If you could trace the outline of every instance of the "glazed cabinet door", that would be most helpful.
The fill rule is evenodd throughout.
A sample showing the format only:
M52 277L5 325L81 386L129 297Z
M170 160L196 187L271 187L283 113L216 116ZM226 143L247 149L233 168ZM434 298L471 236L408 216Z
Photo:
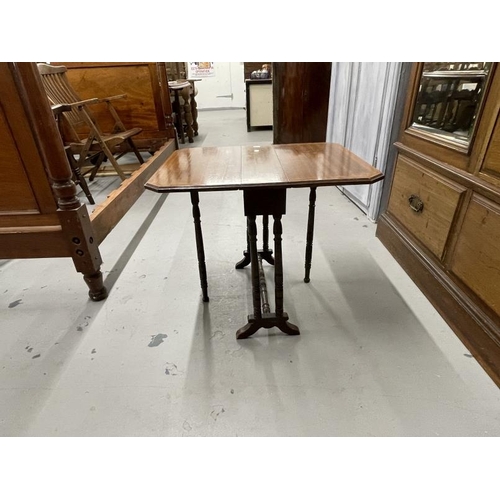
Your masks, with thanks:
M416 64L413 70L413 85L410 91L409 107L401 142L408 147L423 152L435 160L469 171L473 170L476 159L474 153L475 141L496 68L495 62L428 62Z

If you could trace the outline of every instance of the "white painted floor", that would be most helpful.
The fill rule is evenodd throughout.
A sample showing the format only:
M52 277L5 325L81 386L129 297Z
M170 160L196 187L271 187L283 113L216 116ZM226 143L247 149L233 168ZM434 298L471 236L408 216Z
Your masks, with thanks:
M159 195L146 191L101 246L109 298L96 304L87 299L87 287L69 259L0 261L0 436L500 436L500 391L375 236L376 225L335 188L320 188L318 194L311 284L302 282L308 199L307 189L290 190L284 219L285 309L301 330L300 337L289 337L276 330L262 330L248 340L236 341L235 333L251 311L250 270L234 270L246 242L241 192L200 193L209 286L210 304L201 301L190 201L188 194ZM247 132L244 111L200 112L200 134L195 145L271 143L272 132ZM91 187L101 201L115 179L99 177ZM265 266L271 283L273 267Z

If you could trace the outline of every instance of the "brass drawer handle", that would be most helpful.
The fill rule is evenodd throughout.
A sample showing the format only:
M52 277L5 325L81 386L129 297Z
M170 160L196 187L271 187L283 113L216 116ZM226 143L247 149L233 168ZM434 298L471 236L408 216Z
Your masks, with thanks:
M416 195L412 194L408 199L410 207L412 210L418 213L423 211L424 205L423 201Z

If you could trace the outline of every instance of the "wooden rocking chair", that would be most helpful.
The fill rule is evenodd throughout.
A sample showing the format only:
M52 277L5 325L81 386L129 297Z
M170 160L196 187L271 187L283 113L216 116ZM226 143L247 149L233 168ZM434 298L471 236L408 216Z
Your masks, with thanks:
M88 159L96 165L92 170L91 179L93 178L104 160L108 159L122 180L127 179L117 160L128 152L133 151L140 163L145 163L132 139L136 135L142 132L142 128L134 128L126 130L111 102L126 97L126 94L103 98L95 98L83 100L78 96L71 86L66 75L66 66L55 66L39 63L38 67L47 96L51 105L63 105L68 111L63 112L65 120L64 131L61 135L64 143L73 155L79 155L75 167L79 171ZM115 123L112 133L103 133L91 112L89 106L102 103L106 103ZM87 138L81 139L77 131L82 129L83 125L88 131Z

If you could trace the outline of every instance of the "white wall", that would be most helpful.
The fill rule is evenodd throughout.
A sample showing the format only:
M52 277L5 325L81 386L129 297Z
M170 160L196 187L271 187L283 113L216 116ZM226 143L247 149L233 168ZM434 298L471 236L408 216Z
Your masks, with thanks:
M211 77L206 77L195 83L198 92L196 99L198 105L198 109L235 108L244 108L246 104L243 62L214 62L215 76Z

